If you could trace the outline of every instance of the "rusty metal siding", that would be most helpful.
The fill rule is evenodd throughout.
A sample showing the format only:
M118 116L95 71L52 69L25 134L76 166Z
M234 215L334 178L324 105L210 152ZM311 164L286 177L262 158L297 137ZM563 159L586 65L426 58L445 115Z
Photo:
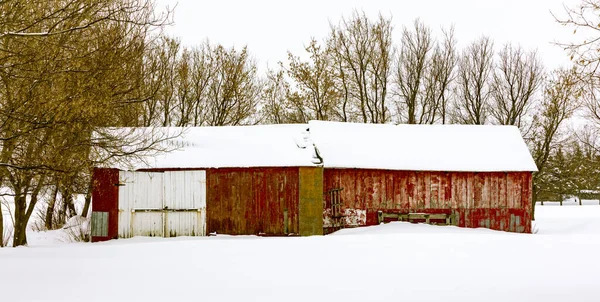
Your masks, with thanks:
M92 242L107 241L105 240L116 239L118 236L118 193L119 169L95 168L93 171L92 212L98 212L107 213L108 217L107 236L92 236Z
M530 211L531 207L531 172L486 173L478 172L424 172L356 169L324 169L324 192L336 188L342 188L341 198L346 215L352 215L358 211L366 211L366 220L361 225L377 224L377 210L400 213L416 212L431 213L443 213L457 216L459 227L485 227L498 230L531 233ZM329 221L331 202L325 194L324 221ZM345 221L355 221L346 217Z
M231 168L207 169L207 226L208 232L213 233L237 235L275 235L298 234L299 230L298 206L299 202L299 168L289 167L291 168Z

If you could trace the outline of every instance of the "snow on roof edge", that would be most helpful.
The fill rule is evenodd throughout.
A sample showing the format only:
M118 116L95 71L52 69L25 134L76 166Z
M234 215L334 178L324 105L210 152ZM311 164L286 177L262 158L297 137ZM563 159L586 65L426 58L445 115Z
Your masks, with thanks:
M309 125L311 137L321 152L326 168L353 168L410 171L473 172L536 172L537 168L528 148L524 141L518 128L514 126L480 125L448 125L370 124L310 121Z
M174 143L183 145L182 149L149 158L147 163L142 164L138 162L126 169L134 170L205 169L241 168L300 167L320 166L333 169L372 169L406 171L469 172L536 172L537 168L518 128L514 126L476 125L390 125L311 121L305 124L262 125L254 126L192 127L186 128L184 138L174 138ZM181 127L154 127L153 130L168 132ZM319 152L324 162L318 163L315 152Z

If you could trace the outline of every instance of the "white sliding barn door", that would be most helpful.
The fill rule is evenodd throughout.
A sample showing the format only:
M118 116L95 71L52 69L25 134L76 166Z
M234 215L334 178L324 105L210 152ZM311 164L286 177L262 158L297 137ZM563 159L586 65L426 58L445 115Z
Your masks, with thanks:
M166 209L165 213L166 223L166 232L165 237L186 236L202 236L206 235L206 221L205 217L206 213L206 171L179 171L177 172L164 172L164 202Z
M206 234L206 171L148 172L133 172L121 171L119 177L120 181L119 194L119 237L126 238L137 236L160 236L164 237L181 236L202 236Z

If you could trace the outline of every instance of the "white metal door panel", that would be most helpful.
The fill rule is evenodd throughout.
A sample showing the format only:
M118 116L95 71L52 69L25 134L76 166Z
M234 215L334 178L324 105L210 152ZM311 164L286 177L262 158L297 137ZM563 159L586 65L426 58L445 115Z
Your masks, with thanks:
M136 172L135 183L134 185L136 193L136 197L132 206L133 214L132 216L131 227L132 236L164 236L163 215L160 211L163 209L163 200L164 190L163 185L164 181L164 177L163 173Z
M132 172L120 171L119 206L119 237L126 238L137 236L164 236L163 208L164 182L164 177L163 173L138 172Z
M206 235L206 171L178 171L161 173L145 172L131 172L121 171L119 175L119 237L126 238L137 236L162 236L166 237L179 236L201 236Z
M202 236L206 235L206 171L178 171L174 172L164 172L164 201L166 209L165 216L167 227L165 236L171 237L178 236Z
M131 206L135 198L135 191L132 186L134 182L135 173L131 172L123 171L119 171L119 184L118 203L119 212L118 223L118 234L120 238L128 238L132 236L130 231L131 227L131 217L133 214L131 210Z

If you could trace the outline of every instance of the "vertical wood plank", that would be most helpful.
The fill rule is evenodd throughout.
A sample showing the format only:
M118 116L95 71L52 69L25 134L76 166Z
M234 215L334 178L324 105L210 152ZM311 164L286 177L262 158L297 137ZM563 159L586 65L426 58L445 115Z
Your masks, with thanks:
M442 191L441 184L441 177L439 172L434 172L430 173L430 190L431 194L430 199L430 206L428 207L436 209L443 208L442 203L440 196L443 190Z
M370 208L382 208L382 203L386 202L383 199L384 182L382 181L382 177L381 172L377 171L372 171L369 176L369 177L372 181L372 192L371 196L372 196Z
M482 173L475 173L473 176L473 208L485 208L484 201L484 193L483 195L485 180L485 175Z
M491 174L489 173L481 173L482 175L482 179L483 183L481 184L482 186L482 192L481 199L482 199L480 204L482 208L490 208L490 196Z
M455 195L456 199L457 208L464 209L465 209L469 208L468 203L467 196L468 198L468 186L467 181L468 181L467 177L465 173L456 173L456 186L457 194Z
M466 207L470 209L474 208L474 181L475 183L474 173L465 173L466 181L466 187L467 185L466 192L467 196L466 197Z
M514 194L514 201L513 208L522 208L522 202L521 200L522 194L523 178L521 173L512 173L512 175L514 187L513 196Z
M395 209L398 202L395 197L394 186L394 174L392 171L388 171L384 174L386 186L385 187L385 200L387 204L387 209Z
M507 186L506 184L507 196L507 202L506 207L509 208L514 208L516 202L515 197L515 193L516 185L514 182L514 178L512 173L507 173L506 176L506 180Z
M458 195L460 194L459 185L460 181L459 176L455 173L449 173L449 175L451 183L451 192L450 207L454 209L458 209L459 207L459 200Z
M424 172L419 174L423 174L424 182L424 187L423 208L428 209L426 208L430 208L431 198L431 172Z
M417 186L417 196L415 204L415 208L419 210L421 210L425 208L425 200L426 198L429 194L428 193L430 189L427 185L425 174L424 172L417 172L416 174Z
M409 181L408 173L403 171L399 171L401 172L398 172L398 177L400 178L395 180L395 191L399 192L400 196L400 208L405 210L408 211L411 207L410 199L409 194L409 184L408 179Z
M373 172L369 170L364 170L360 172L362 172L364 181L364 189L365 203L363 208L371 208L373 207L374 199L374 185Z
M441 207L445 209L449 209L451 208L452 198L452 178L450 173L442 173L440 174L441 180Z
M505 173L499 173L498 182L499 180L498 199L498 208L506 208L507 206L507 174Z
M410 171L408 172L407 173L407 194L409 202L409 208L410 210L414 210L419 209L417 202L418 196L417 191L417 179L416 172Z

